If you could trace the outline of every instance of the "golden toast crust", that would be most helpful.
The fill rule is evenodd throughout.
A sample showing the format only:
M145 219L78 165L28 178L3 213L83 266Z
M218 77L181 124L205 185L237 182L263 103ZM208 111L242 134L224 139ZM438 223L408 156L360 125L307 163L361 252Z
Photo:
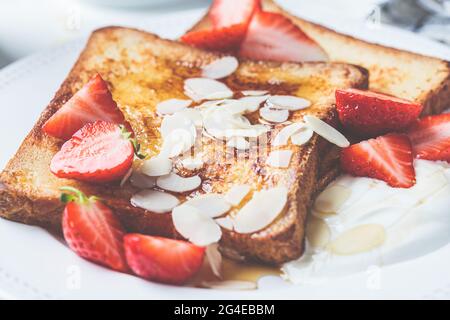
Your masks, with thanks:
M61 141L45 135L41 130L42 124L76 92L94 73L99 72L109 84L114 97L147 152L155 155L158 151L160 138L155 130L159 121L154 110L157 102L183 94L178 80L198 75L198 68L216 59L218 55L191 48L179 43L161 39L154 35L133 29L110 27L95 31L79 59L49 105L42 114L34 127L0 176L0 216L16 221L59 229L63 207L59 200L60 187L66 185L77 187L86 193L100 196L116 213L128 231L179 238L173 226L170 214L156 214L130 205L130 198L137 190L128 185L122 188L117 183L103 186L56 178L49 171L50 160L61 146ZM230 256L257 260L273 264L278 264L298 257L302 254L305 221L308 209L315 194L337 175L334 147L316 135L308 146L295 150L295 159L288 171L272 171L262 166L274 180L289 184L289 194L286 212L269 227L257 233L246 235L225 231L221 243L223 251ZM341 64L311 63L303 64L242 61L236 75L226 80L231 88L242 84L256 87L267 82L268 77L287 82L285 87L269 87L274 90L286 90L294 84L297 92L308 94L314 103L310 110L334 125L335 118L333 90L337 87L367 87L367 73L362 68ZM230 172L248 166L247 162L233 163L228 171L218 171L220 166L213 164L202 175L203 180L208 180L213 191L226 191L226 185L213 177L215 172L229 179L234 179ZM242 178L253 179L261 174L245 170Z

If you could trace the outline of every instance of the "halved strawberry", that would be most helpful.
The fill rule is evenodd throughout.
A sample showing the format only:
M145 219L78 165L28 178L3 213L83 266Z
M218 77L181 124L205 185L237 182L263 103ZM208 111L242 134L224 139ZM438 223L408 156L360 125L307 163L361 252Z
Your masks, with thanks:
M135 274L148 280L172 284L182 284L195 275L202 265L206 248L196 246L188 242L157 237L148 236L137 234L130 234L125 236L124 241L125 251L128 264Z
M228 27L241 24L247 26L250 22L251 18L256 10L261 9L261 0L214 0L214 1L209 12L209 16L212 22L214 30L219 28Z
M450 113L432 116L428 116L418 121L409 129L407 133L412 143L414 152L417 158L431 160L443 160L443 156L442 153L450 149Z
M71 194L63 193L60 198L66 205L63 213L62 226L64 237L69 247L80 256L86 259L118 271L126 272L129 270L126 262L123 244L124 231L118 219L111 210L94 196L88 197L80 191L71 187L63 187L62 190Z
M181 40L185 43L198 48L214 51L229 52L231 53L237 51L244 37L246 29L246 25L233 25L233 26L216 29L212 29L190 32L182 36Z
M369 177L385 181L392 187L407 188L411 187L416 183L411 143L406 135L396 134L390 134L358 143L342 150L341 157L341 166L343 171L355 176Z
M61 149L53 158L50 165L50 169L52 173L61 178L69 178L91 182L108 182L121 179L128 171L132 165L135 149L133 142L130 139L130 133L125 131L124 128L116 124L101 121L97 121L93 123L89 123L75 133L71 139L64 143Z
M297 26L289 19L280 14L258 11L253 16L247 31L246 37L241 45L239 56L260 60L291 61L295 62L328 60L327 54L317 43L310 38Z
M379 93L354 89L347 89L345 90L337 90L335 91L337 109L341 122L346 129L350 130L353 134L364 137L372 137L392 132L400 131L405 129L417 120L423 108L422 105L410 101Z
M44 132L50 135L67 141L72 135L86 124L97 120L101 120L118 124L125 124L124 118L115 101L114 101L106 83L98 73L94 77L77 92L54 114L46 121L42 128Z

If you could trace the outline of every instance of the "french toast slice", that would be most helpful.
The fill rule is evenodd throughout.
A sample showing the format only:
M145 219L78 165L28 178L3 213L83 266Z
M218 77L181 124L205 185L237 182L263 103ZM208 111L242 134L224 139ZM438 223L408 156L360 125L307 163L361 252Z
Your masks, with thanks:
M335 31L331 29L295 16L284 10L272 0L262 0L262 10L270 12L279 13L290 19L323 48L328 55L331 61L347 63L361 66L369 70L369 89L420 103L424 106L423 114L440 113L450 106L450 62L443 60L364 41ZM207 15L189 31L196 31L211 28L211 23Z
M97 195L114 210L128 231L176 238L180 237L173 226L171 214L157 214L132 206L129 198L139 190L127 183L122 188L118 182L105 185L87 183L57 178L49 170L50 161L63 142L43 133L41 127L61 106L95 74L99 73L108 83L114 99L133 129L143 151L153 156L158 154L162 143L159 128L162 118L156 112L157 103L172 98L185 98L183 84L185 79L199 76L203 66L217 59L220 55L192 48L180 43L162 39L152 34L133 29L117 27L107 27L94 32L70 73L27 137L0 176L0 216L12 220L58 230L61 226L62 204L59 200L61 186L73 186L90 195ZM308 209L315 193L335 177L336 148L316 134L306 146L291 146L294 154L289 169L276 169L265 165L266 152L260 152L255 156L232 157L224 163L221 159L228 151L212 139L203 136L203 154L206 165L199 173L203 182L200 190L182 196L189 197L199 193L226 192L235 184L249 184L256 190L282 184L289 189L288 202L284 211L271 225L261 231L251 234L241 234L224 230L221 245L223 252L234 258L242 257L272 264L278 264L298 257L302 254L305 222ZM264 89L273 94L287 94L305 97L313 103L311 107L294 113L291 120L298 121L305 114L315 115L335 126L334 92L336 88L356 87L367 88L367 73L363 68L337 63L307 63L303 64L241 61L238 70L224 81L232 90ZM217 153L210 153L213 147ZM273 134L279 129L274 127Z

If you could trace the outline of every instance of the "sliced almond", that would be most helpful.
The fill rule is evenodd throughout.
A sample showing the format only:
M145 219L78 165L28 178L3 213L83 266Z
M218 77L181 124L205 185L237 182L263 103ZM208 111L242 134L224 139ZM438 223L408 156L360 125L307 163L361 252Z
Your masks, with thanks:
M201 156L196 156L198 157L190 157L182 159L180 165L185 169L193 171L195 170L199 170L204 167L204 162Z
M351 194L351 189L340 185L334 185L325 189L317 198L314 205L314 209L320 212L325 213L331 214L332 213L336 213L346 201L350 198Z
M184 204L173 209L172 216L175 229L185 238L192 242L194 244L200 246L207 246L211 244L216 243L220 240L222 233L220 228L213 219L201 213L200 210L195 207L185 204Z
M334 128L325 122L318 118L314 116L306 115L304 119L308 127L322 137L332 143L342 148L349 147L350 143L347 138Z
M305 124L303 123L294 123L292 124L287 126L280 130L279 132L273 140L272 143L273 146L282 146L287 145L289 140L291 136L295 134L301 130L306 128Z
M261 104L266 101L269 96L251 96L247 97L244 97L224 105L231 113L235 113L244 114L253 112L257 111L260 107Z
M200 195L189 200L184 204L197 208L201 213L213 218L221 216L228 212L231 208L230 204L226 201L224 196L220 194L206 194Z
M202 68L202 76L206 78L213 79L219 79L224 78L230 75L236 71L239 65L238 61L235 57L229 56L225 57L216 60L208 65L207 65Z
M222 278L222 255L219 250L219 244L215 243L208 246L207 246L205 254L208 262L214 275L218 277L218 278Z
M157 186L162 189L165 190L178 193L182 193L195 190L200 186L202 182L199 176L194 176L186 178L180 176L174 173L167 174L169 175L159 177L156 182Z
M234 94L226 85L218 81L212 79L202 78L192 78L186 80L184 84L185 94L193 100L195 101L208 100L215 100L222 99L231 98Z
M306 231L306 235L309 243L312 247L317 249L326 247L325 246L330 242L331 232L327 224L321 219L314 217L310 217L307 224Z
M184 130L187 134L191 136L196 137L196 129L195 124L190 118L185 116L183 113L179 112L172 115L165 116L162 122L160 127L161 137L165 140L174 130Z
M194 124L197 127L202 127L203 125L203 121L201 113L199 110L192 108L188 108L177 112L177 114L182 116L182 117L190 119Z
M228 191L225 197L225 200L229 203L234 206L238 206L242 201L248 194L252 188L248 185L235 185Z
M172 158L176 157L191 149L195 142L195 135L192 134L192 132L184 129L175 129L164 139L160 154L165 157Z
M291 160L293 153L291 150L273 150L269 155L266 161L266 164L272 167L281 168L288 168L291 161Z
M248 281L230 280L226 280L228 281L205 281L201 283L201 287L208 288L218 290L230 290L235 291L256 290L258 285L254 282Z
M172 170L173 166L173 164L171 160L165 157L161 156L158 156L145 161L144 162L140 170L142 173L148 176L152 177L156 177L165 175L169 174Z
M290 137L293 144L296 145L300 146L305 144L309 142L312 137L314 133L314 131L308 128L304 128L304 129L299 131L299 132L294 134Z
M358 226L345 232L340 235L331 243L327 247L331 252L337 255L351 255L370 251L380 246L385 242L386 234L384 227L382 225L372 224Z
M286 205L288 190L284 187L278 187L270 189L255 192L252 199L239 211L233 220L234 222L234 230L239 233L247 234L256 232L265 228L273 222L283 210Z
M150 211L154 213L168 213L179 204L178 198L168 193L152 190L144 190L132 196L131 200L131 204L136 207L138 207Z
M311 102L310 101L303 98L298 97L294 96L278 95L274 95L276 96L271 96L268 100L268 104L271 108L282 109L293 111L299 110L307 108L311 106Z
M273 109L266 107L264 107L259 110L260 114L261 117L266 120L273 123L281 123L286 121L289 117L289 110L284 109L282 110Z
M233 137L228 140L226 145L230 148L234 148L238 150L247 150L250 148L250 144L245 138L241 137Z
M227 230L232 231L233 231L234 227L233 224L233 220L228 216L224 216L226 217L220 218L215 219L215 221L218 225Z
M267 94L269 92L265 90L245 90L241 93L245 96L262 96Z
M131 176L130 179L131 185L137 188L144 189L148 189L152 188L157 185L156 184L156 179L157 178L148 176L138 171L134 171Z
M157 105L157 112L161 115L169 115L180 111L187 108L188 107L192 104L192 100L173 99L169 99L161 102Z

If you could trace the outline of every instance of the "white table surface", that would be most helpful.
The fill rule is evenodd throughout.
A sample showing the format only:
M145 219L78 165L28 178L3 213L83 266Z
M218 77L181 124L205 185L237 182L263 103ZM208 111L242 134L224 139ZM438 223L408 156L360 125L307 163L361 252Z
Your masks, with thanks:
M30 54L68 41L87 34L94 29L107 25L121 25L145 28L151 19L160 19L167 15L197 8L206 8L211 0L171 0L165 5L135 9L122 9L89 4L89 0L1 0L0 5L0 68L20 58ZM301 6L303 15L323 23L333 23L338 17L340 21L334 25L351 20L363 20L379 0L278 0L278 2L287 8Z

